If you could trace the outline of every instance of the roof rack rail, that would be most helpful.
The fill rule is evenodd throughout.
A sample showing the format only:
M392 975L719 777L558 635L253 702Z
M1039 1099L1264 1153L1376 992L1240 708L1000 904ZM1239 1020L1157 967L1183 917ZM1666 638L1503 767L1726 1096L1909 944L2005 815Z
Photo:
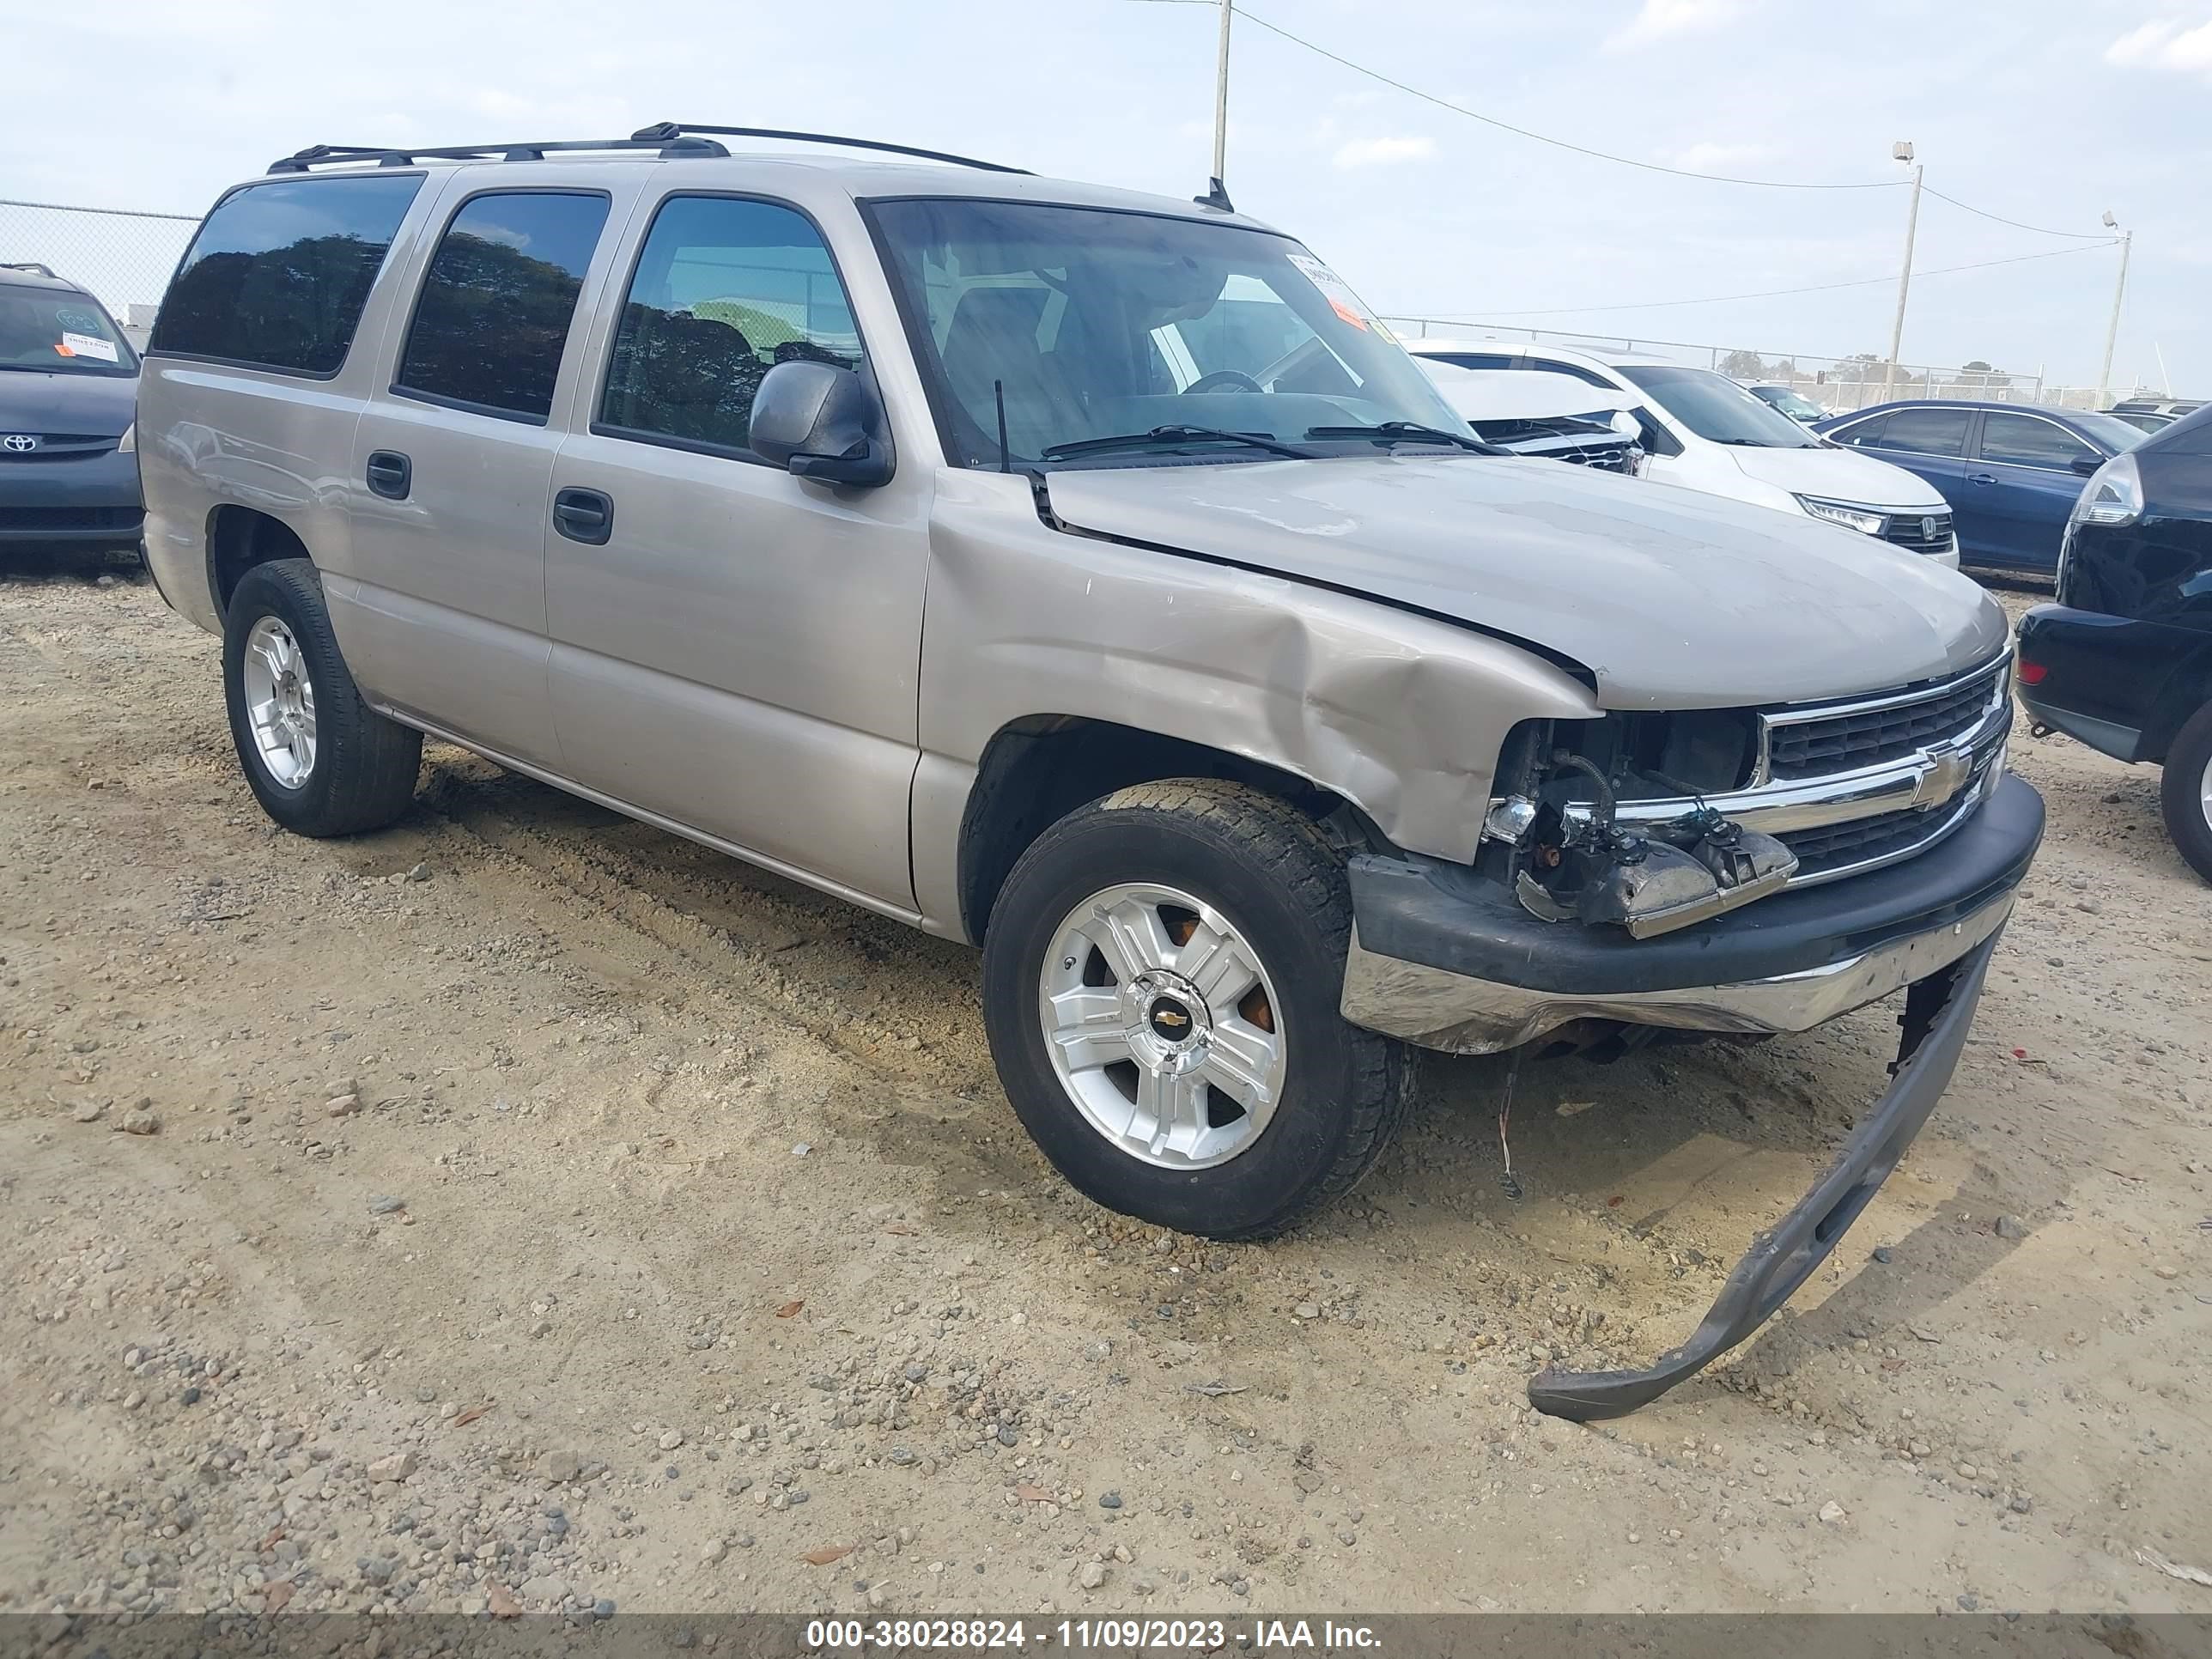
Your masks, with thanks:
M885 142L807 131L665 121L640 129L632 137L639 143L673 143L690 135L767 138L825 144L921 158L997 173L1030 176L1030 170L946 152Z
M316 167L372 162L383 167L408 167L426 160L478 161L538 161L550 153L653 149L664 159L687 157L726 157L727 149L710 140L672 133L664 137L615 139L503 143L459 146L405 149L316 144L276 161L266 170L270 174L305 173Z
M60 280L52 268L42 263L26 261L22 262L0 262L0 270L13 270L24 271L53 280Z

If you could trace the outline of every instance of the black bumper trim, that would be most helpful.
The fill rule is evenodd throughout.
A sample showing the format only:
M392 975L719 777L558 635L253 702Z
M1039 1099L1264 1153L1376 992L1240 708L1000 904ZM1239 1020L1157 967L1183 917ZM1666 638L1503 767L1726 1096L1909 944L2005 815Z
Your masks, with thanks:
M1966 1038L2002 929L1977 950L1908 988L1893 1082L1859 1125L1825 1176L1772 1231L1758 1235L1689 1341L1666 1352L1650 1369L1596 1372L1543 1371L1528 1383L1528 1401L1540 1412L1578 1422L1621 1416L1648 1403L1749 1337L1812 1274L1869 1202L1917 1134L1950 1082Z
M2007 776L1978 811L1942 842L1896 865L1820 885L1784 892L1676 933L1637 940L1618 929L1541 921L1528 914L1502 886L1462 866L1421 858L1362 854L1351 860L1350 877L1359 940L1368 951L1475 979L1541 992L1592 997L1737 983L1827 967L1902 938L1932 931L1964 919L2019 885L2040 842L2045 814L2040 795L2021 778Z

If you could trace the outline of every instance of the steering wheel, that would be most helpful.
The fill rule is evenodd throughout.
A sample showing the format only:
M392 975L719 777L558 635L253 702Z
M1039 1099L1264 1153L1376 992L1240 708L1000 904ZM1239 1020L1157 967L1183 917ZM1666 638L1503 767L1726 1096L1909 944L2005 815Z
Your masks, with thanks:
M1224 369L1206 374L1185 388L1185 395L1230 391L1263 392L1264 389L1258 380L1241 371Z

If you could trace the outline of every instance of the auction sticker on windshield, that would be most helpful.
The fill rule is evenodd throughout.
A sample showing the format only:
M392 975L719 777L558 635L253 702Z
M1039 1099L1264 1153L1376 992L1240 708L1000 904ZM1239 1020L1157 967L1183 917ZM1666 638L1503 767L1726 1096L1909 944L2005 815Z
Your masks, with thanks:
M94 336L64 331L57 349L62 356L81 356L112 362L119 362L117 347L111 342Z
M1345 282L1325 264L1309 254L1292 252L1286 257L1310 280L1340 318L1358 328L1377 331L1388 338L1389 334Z

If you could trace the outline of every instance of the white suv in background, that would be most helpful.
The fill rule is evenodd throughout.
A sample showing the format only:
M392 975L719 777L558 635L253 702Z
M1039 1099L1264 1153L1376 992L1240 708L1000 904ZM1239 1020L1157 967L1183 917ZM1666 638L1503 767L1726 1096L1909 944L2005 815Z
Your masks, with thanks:
M1829 443L1719 373L1648 357L1601 358L1577 351L1522 342L1423 337L1402 342L1417 358L1468 368L1565 374L1632 397L1643 416L1650 478L1846 526L1955 568L1959 559L1950 506L1935 488L1911 472Z

